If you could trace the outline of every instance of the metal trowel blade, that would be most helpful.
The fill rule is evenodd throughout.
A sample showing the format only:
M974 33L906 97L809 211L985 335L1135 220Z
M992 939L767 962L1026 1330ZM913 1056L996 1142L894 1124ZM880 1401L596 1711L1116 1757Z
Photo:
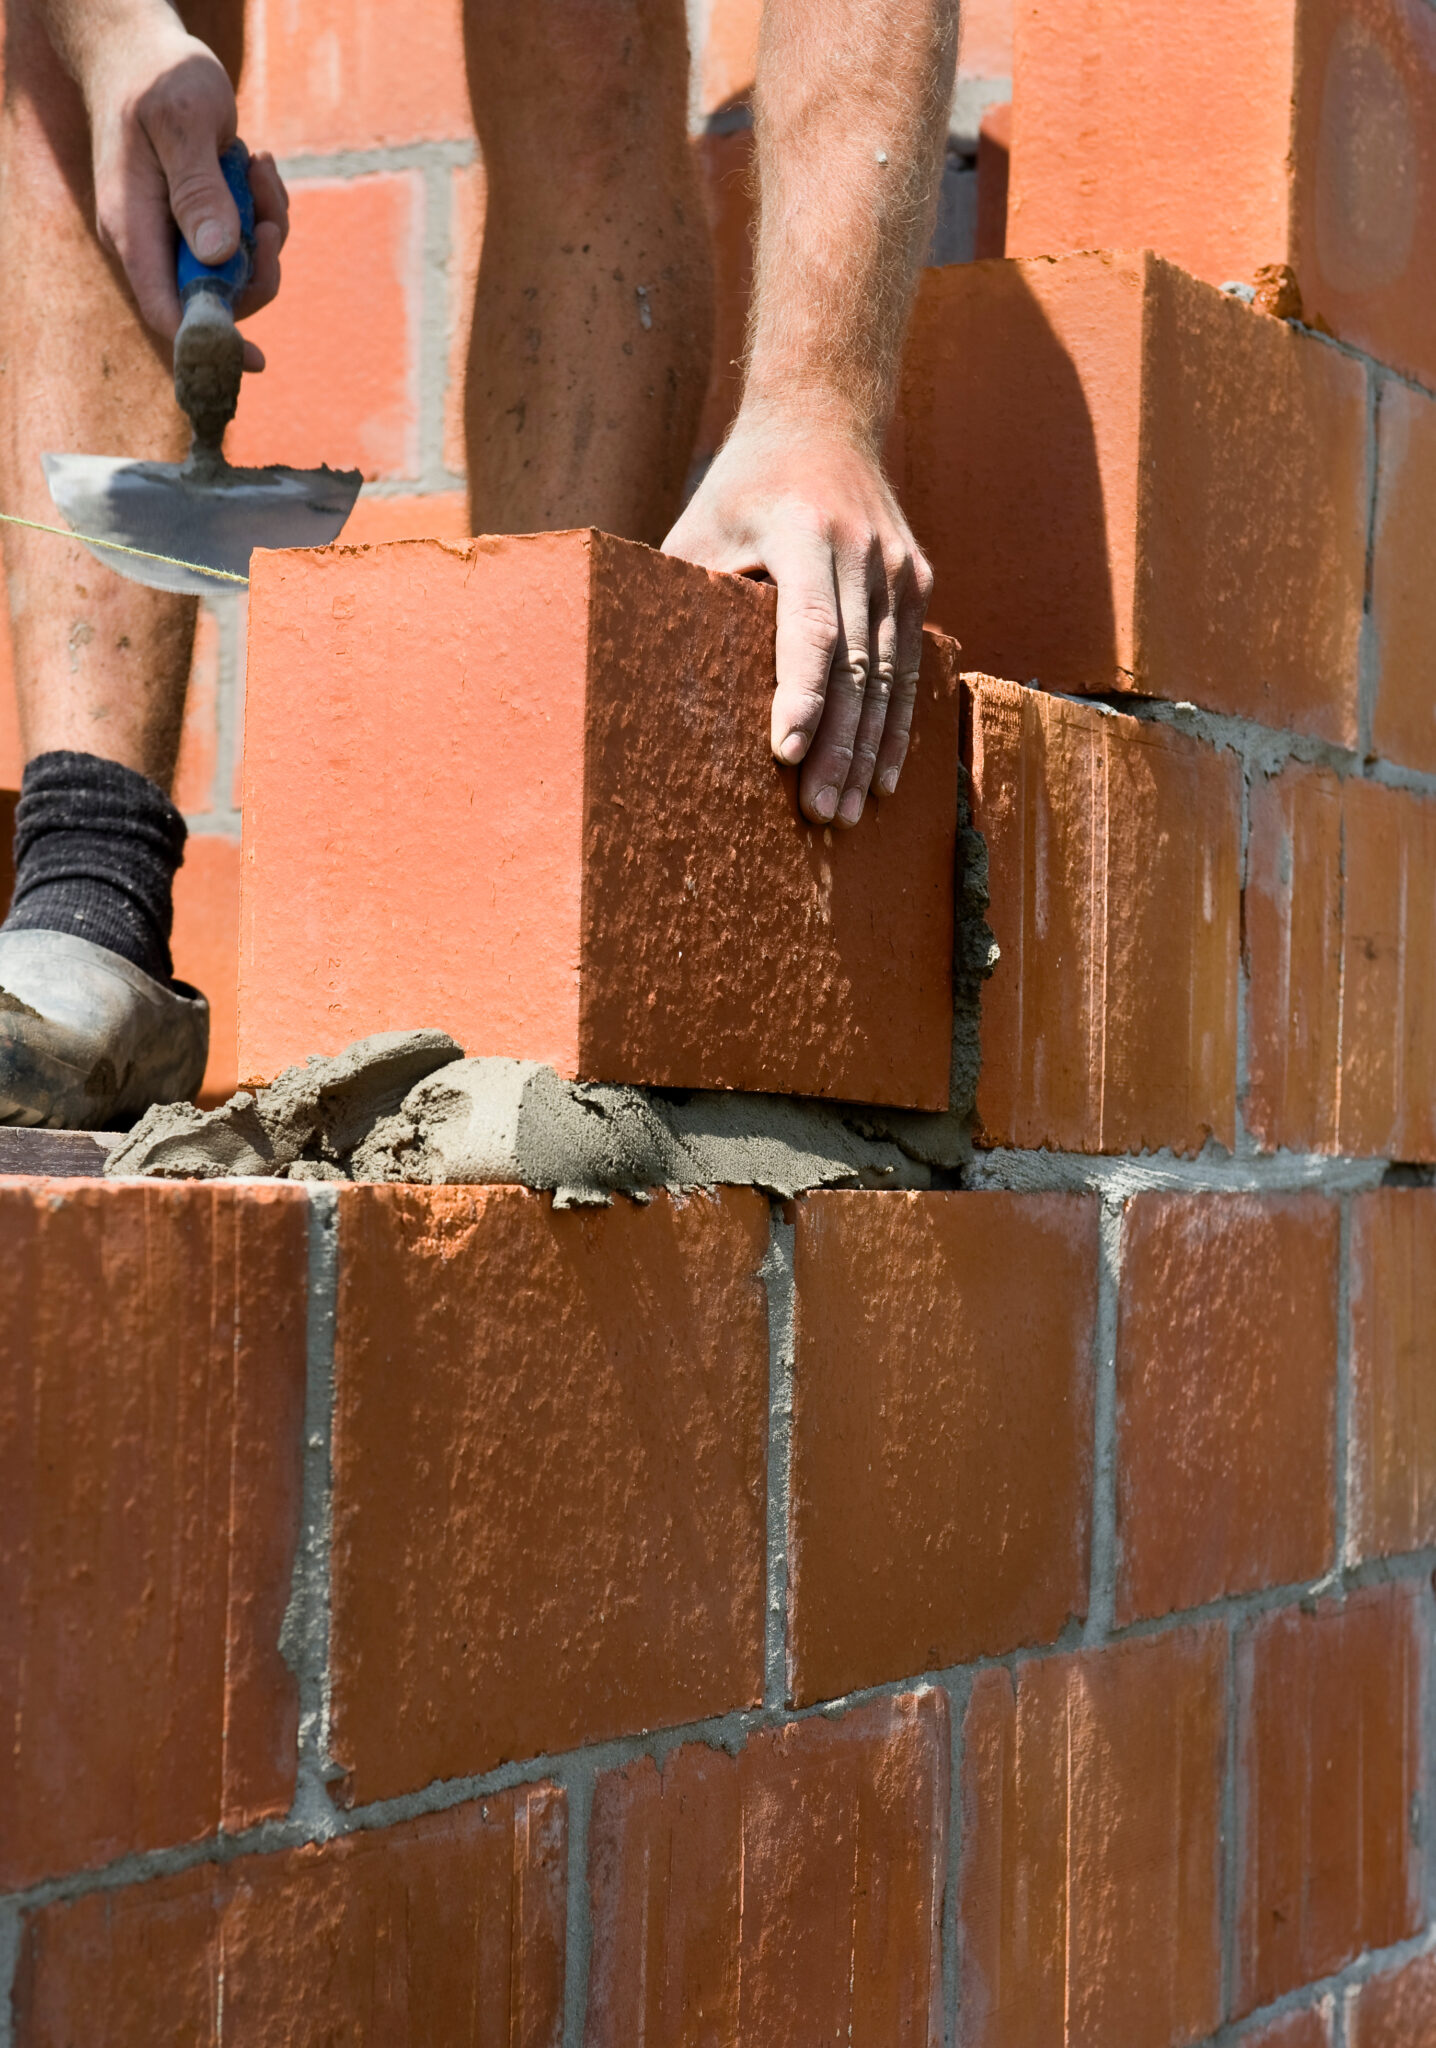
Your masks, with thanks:
M206 568L247 579L252 550L321 547L337 538L354 504L362 479L359 471L230 468L222 464L199 471L189 466L50 452L42 458L51 495L64 518L97 558L126 578L160 589L214 598L233 585L201 572ZM118 552L106 542L147 552L140 556Z

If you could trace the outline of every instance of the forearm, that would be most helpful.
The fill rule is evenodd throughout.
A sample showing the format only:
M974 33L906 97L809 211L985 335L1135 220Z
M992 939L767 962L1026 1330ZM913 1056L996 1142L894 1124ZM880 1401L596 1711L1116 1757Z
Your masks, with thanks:
M177 58L195 46L169 0L36 0L57 54L84 92L87 102L93 104L94 90L119 58L144 59L171 45Z
M792 413L796 399L807 416L877 449L890 417L902 340L916 274L931 235L955 62L957 0L766 0L758 64L756 98L759 223L744 407L750 412Z

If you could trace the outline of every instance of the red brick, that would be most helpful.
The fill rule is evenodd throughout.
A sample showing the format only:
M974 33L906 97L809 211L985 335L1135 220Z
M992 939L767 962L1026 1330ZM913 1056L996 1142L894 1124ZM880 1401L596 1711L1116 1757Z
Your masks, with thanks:
M1427 2048L1436 2038L1436 1957L1422 1956L1404 1968L1368 1979L1347 2008L1347 2048Z
M1339 1215L1335 1204L1313 1194L1278 1197L1152 1194L1131 1201L1124 1222L1117 1355L1118 1624L1204 1604L1220 1596L1316 1578L1334 1562L1333 1461L1338 1337Z
M983 1143L1118 1152L1164 1146L1195 1153L1211 1134L1230 1146L1235 1117L1240 777L1236 760L1165 728L983 678L970 678L973 821L988 843L991 901L988 917L1002 955L982 997L982 1065L976 1102Z
M1001 78L1012 72L1014 0L967 0L959 14L959 76Z
M1030 0L1019 12L1015 72L1012 251L1042 256L1087 248L1151 245L1215 285L1236 279L1258 284L1269 266L1291 267L1306 321L1428 381L1436 367L1436 22L1422 0L1215 0L1200 12L1180 15L1159 0Z
M1367 478L1365 371L1315 337L1258 313L1152 255L1086 254L1055 262L951 265L924 272L905 352L895 462L900 497L935 570L931 623L958 636L970 667L1066 691L1129 692L1183 700L1354 746L1366 548Z
M961 1942L959 2048L1170 2048L1214 2030L1220 2016L1219 1827L1225 1735L1225 1637L1213 1626L1032 1663L978 1674L964 1725L963 1846L959 1883Z
M0 1753L0 1885L8 1889L145 1848L189 1841L287 1811L293 1794L297 1695L277 1648L298 1522L305 1355L307 1207L299 1189L14 1182L0 1189L0 1520L0 1687L12 1733Z
M1332 2000L1324 1999L1321 2003L1290 2014L1268 2025L1241 2036L1241 2048L1332 2048Z
M582 1078L783 1091L938 1108L948 1101L958 708L954 650L928 638L913 745L901 788L848 835L811 829L796 811L795 777L768 756L774 593L592 532L572 534L290 553L255 559L247 691L239 1064L248 1077L269 1077L308 1051L334 1051L366 1032L427 1022L451 1030L471 1053L534 1057Z
M930 1690L876 1701L839 1719L813 1719L753 1735L738 1756L697 1743L677 1749L660 1770L649 1760L599 1777L588 1842L593 1935L586 2048L679 2048L691 2043L851 2043L858 2048L935 2048L941 2036L940 1916L946 1861L949 1732L946 1695Z
M242 132L287 156L472 137L462 33L462 10L456 0L418 0L405 8L402 35L385 0L307 0L249 0L245 73L240 98Z
M977 162L978 179L975 252L977 260L1003 257L1005 253L1012 109L1009 102L988 107L981 118L978 137Z
M222 1102L238 1086L237 1011L240 872L240 845L231 837L196 832L188 839L184 862L175 879L172 951L177 975L203 991L210 1005L210 1054L200 1092L202 1101Z
M334 1465L333 1750L351 1769L349 1795L360 1803L539 1753L754 1703L761 1693L768 1346L764 1292L756 1277L768 1236L767 1205L754 1193L565 1213L523 1189L342 1191Z
M1248 1126L1263 1144L1416 1160L1436 1158L1436 1046L1426 1022L1436 1009L1436 806L1418 796L1354 777L1339 784L1325 771L1295 767L1254 788L1246 940L1251 990L1250 1094L1244 1108Z
M562 2035L567 1806L560 1789L539 1784L391 1827L218 1866L210 1865L41 1910L26 1922L16 1994L15 2048L154 2048L161 2042L202 2048L313 2048L313 2044L411 2043L429 2048L471 2048L498 2041L520 2048L552 2048Z
M225 448L235 463L360 468L366 478L414 475L418 466L417 357L423 190L417 171L291 181L291 234L284 253L284 289L276 300L247 323L246 331L267 355L265 372L245 379L237 415Z
M750 97L755 79L762 0L708 0L699 67L699 108L704 117L732 103Z
M1393 1554L1436 1545L1436 1191L1392 1188L1357 1197L1351 1212L1351 1471L1348 1537L1352 1558Z
M465 406L467 370L476 287L486 210L486 180L482 161L454 170L450 180L450 252L448 268L448 365L445 410L444 462L454 474L466 475ZM355 535L354 538L379 538L375 535Z
M793 1689L800 1703L1056 1637L1070 1616L1086 1611L1097 1211L1087 1199L995 1193L859 1193L814 1195L798 1209L795 1257L796 1344L791 1492Z
M1421 1777L1419 1718L1420 1639L1415 1594L1406 1586L1396 1584L1352 1594L1345 1603L1279 1611L1258 1621L1239 1640L1237 1658L1243 1869L1238 1904L1238 2012L1247 2012L1308 1981L1330 1974L1365 1948L1381 1948L1417 1931L1421 1923L1418 1861L1411 1838L1410 1811Z
M1436 771L1436 580L1431 577L1430 536L1436 520L1436 400L1391 380L1381 387L1378 420L1378 490L1372 576L1372 615L1379 657L1373 719L1373 745L1379 755L1426 772Z
M220 629L214 614L203 605L199 610L177 762L171 794L179 810L189 814L209 812L214 806L218 734Z
M426 539L457 540L466 539L469 519L466 495L460 490L398 496L361 496L344 529L344 540L351 544L371 544L400 540Z

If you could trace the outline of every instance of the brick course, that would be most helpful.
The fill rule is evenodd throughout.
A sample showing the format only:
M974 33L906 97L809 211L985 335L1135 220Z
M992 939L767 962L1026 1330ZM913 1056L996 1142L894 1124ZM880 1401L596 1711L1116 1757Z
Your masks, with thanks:
M1377 465L1378 487L1372 555L1372 618L1378 662L1372 733L1374 747L1383 757L1428 773L1436 772L1436 581L1431 574L1430 537L1436 516L1436 399L1392 380L1384 381L1379 396Z
M1348 1543L1352 1558L1395 1554L1436 1544L1436 1190L1391 1188L1357 1197L1351 1211L1351 1470Z
M1423 2048L1436 2038L1436 1958L1424 1955L1403 1968L1372 1976L1351 1999L1347 2013L1347 2048Z

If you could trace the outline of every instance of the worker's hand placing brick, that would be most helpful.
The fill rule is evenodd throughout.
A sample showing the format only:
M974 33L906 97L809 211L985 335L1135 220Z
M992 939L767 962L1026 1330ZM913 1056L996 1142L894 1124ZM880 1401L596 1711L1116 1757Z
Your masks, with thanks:
M772 749L784 763L803 763L799 794L805 814L821 824L857 825L871 785L884 797L895 792L908 741L931 572L882 473L880 450L892 411L900 347L916 272L930 237L955 57L956 7L948 0L766 0L759 56L755 114L760 205L749 357L743 401L731 434L664 548L713 570L770 575L779 588Z

